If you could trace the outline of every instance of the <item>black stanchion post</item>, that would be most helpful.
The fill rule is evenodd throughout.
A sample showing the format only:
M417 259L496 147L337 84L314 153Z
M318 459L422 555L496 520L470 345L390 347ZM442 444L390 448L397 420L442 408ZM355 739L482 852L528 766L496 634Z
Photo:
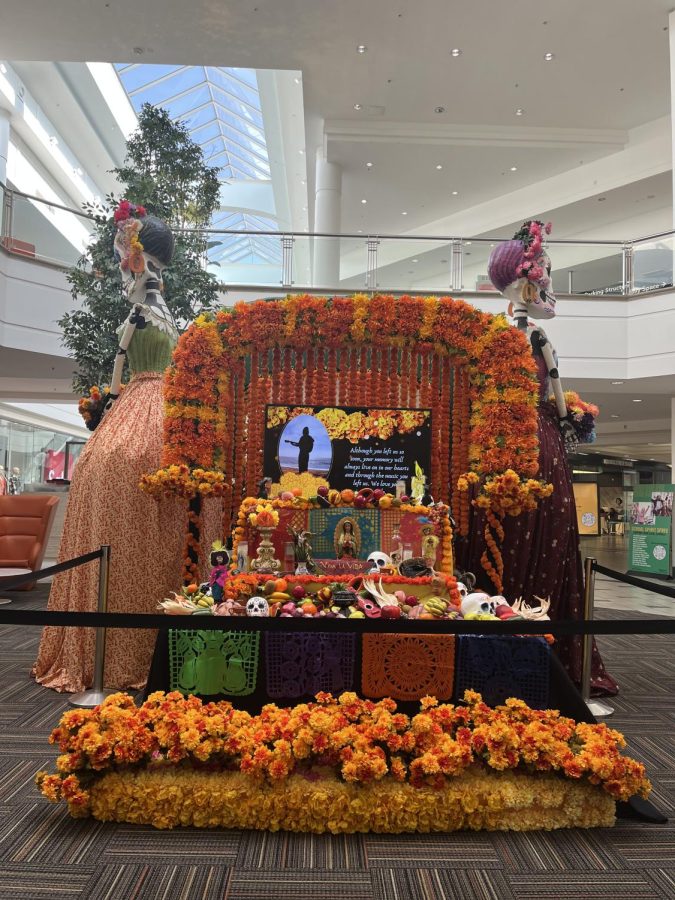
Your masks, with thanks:
M104 688L104 674L106 629L98 626L96 634L93 684L91 689L71 696L69 703L73 706L87 708L92 708L101 703L104 699L115 691ZM102 545L99 569L98 599L97 608L98 613L106 613L109 581L110 559L110 545Z
M590 688L592 660L593 634L585 634L583 638L582 686L582 696L584 701L592 714L597 717L609 716L613 714L614 708L608 704L598 699L590 700ZM584 602L584 618L591 621L594 616L594 603L595 569L596 559L587 556L584 561L585 577Z

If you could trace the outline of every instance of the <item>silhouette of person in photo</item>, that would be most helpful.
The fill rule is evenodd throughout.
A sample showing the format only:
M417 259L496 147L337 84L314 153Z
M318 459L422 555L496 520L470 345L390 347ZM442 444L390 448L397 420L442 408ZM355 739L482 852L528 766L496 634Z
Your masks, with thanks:
M298 474L308 471L309 463L309 458L314 446L314 438L309 434L309 429L306 425L303 429L302 434L298 442L292 441L287 439L286 443L290 444L299 448L298 461Z

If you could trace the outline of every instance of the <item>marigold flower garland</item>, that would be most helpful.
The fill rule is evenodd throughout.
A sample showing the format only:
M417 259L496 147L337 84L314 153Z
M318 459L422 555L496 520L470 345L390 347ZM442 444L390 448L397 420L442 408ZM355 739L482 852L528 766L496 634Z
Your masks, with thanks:
M553 710L532 710L519 700L511 699L491 710L475 692L466 691L463 705L440 704L432 697L422 699L420 712L412 718L398 712L395 702L387 698L378 702L360 699L353 693L317 695L316 701L285 709L269 703L257 717L236 709L226 702L204 704L196 697L157 691L137 709L130 695L117 693L92 710L67 711L49 739L59 746L56 775L41 771L35 778L43 795L53 802L64 799L72 816L112 817L123 790L133 783L134 773L159 772L209 771L226 779L235 771L248 778L248 791L265 790L265 785L293 785L290 779L303 775L311 780L323 779L328 795L342 783L360 786L388 783L420 791L428 804L431 791L446 791L461 776L471 780L474 773L537 773L592 785L617 801L639 794L646 797L651 787L643 765L621 754L625 744L622 735L603 724L576 723ZM408 789L400 795L402 803L415 797ZM199 794L193 795L194 806L200 806ZM165 827L178 823L169 817ZM542 791L552 782L543 780ZM129 778L116 782L125 773Z

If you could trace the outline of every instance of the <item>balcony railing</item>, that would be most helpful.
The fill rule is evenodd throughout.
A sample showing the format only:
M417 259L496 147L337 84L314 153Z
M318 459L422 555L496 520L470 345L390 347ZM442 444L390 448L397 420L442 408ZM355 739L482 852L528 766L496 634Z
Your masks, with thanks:
M250 231L207 229L200 231L204 239L204 263L226 290L349 292L360 290L417 293L459 293L494 292L487 276L487 264L492 246L504 237L421 236L377 234L322 234L302 232ZM670 288L673 284L673 231L627 240L549 240L549 250L554 266L553 278L555 291L573 295L628 296ZM0 186L0 245L5 252L61 268L76 266L92 236L93 222L88 214L42 198Z

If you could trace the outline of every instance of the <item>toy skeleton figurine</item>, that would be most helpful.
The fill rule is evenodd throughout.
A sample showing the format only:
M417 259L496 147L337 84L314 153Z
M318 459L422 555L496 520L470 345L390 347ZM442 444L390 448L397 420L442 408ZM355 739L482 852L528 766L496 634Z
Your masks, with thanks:
M546 225L538 220L526 221L512 240L499 243L491 253L488 268L488 274L494 286L510 301L509 314L513 317L516 327L526 333L530 341L535 358L541 357L545 364L556 407L559 423L567 453L574 453L578 445L578 439L567 408L557 366L555 351L543 329L528 322L528 317L536 319L549 319L555 316L555 296L552 290L550 260L544 248L545 235L550 233L550 223Z
M161 273L171 261L174 248L174 238L169 228L163 221L147 213L144 208L122 200L113 215L118 226L114 242L115 255L119 262L123 281L123 290L132 309L128 318L118 330L120 337L110 388L110 399L106 407L107 412L119 395L125 360L134 332L152 325L175 342L178 335L174 321L161 293L162 288Z

